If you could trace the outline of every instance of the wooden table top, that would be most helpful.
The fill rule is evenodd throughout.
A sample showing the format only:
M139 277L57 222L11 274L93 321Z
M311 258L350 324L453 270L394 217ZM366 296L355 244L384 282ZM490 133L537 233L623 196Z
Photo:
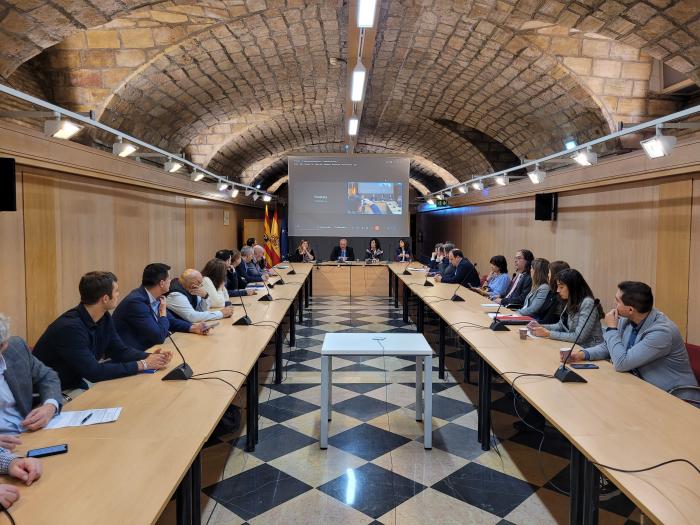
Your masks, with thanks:
M562 383L555 379L539 377L523 377L517 380L515 388L591 461L628 470L643 468L674 458L684 458L700 467L700 412L697 408L630 374L616 372L610 362L598 360L599 370L577 370L589 383ZM630 474L599 467L644 513L658 523L667 525L698 523L700 514L700 474L687 464L673 463L647 472ZM511 372L552 374L559 365L559 349L571 345L564 342L546 339L520 340L516 325L508 331L498 332L466 325L456 325L459 335L482 356L497 373ZM450 325L462 320L488 327L491 320L485 312L496 310L479 306L489 300L462 287L458 292L465 302L448 301L457 285L436 283L434 287L424 287L425 272L416 272L410 276L402 275L404 264L391 264L391 268L406 285ZM511 383L516 374L504 374L504 379Z
M155 522L171 498L185 473L236 394L231 387L218 380L162 381L162 376L181 362L170 342L157 346L174 351L173 359L167 370L101 382L65 406L63 410L80 410L94 408L123 407L119 420L113 423L25 433L21 437L23 443L16 452L23 455L28 449L63 443L70 447L67 454L43 458L44 472L43 477L28 488L15 482L20 491L20 499L10 510L19 524L76 523L125 524ZM238 389L275 332L274 326L233 326L232 322L243 315L243 309L238 305L232 319L223 319L207 338L193 334L176 333L173 337L195 374L221 369L237 370L241 373L221 372L213 375L224 378ZM289 301L258 302L259 296L244 297L249 316L255 322L266 321L281 322L291 306ZM288 284L270 290L275 299L295 298L313 265L295 264L297 275L286 276L287 270L278 270Z

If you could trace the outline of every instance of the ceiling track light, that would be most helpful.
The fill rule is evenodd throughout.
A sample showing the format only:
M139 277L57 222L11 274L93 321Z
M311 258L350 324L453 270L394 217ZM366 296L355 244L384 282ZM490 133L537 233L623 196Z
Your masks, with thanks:
M252 194L253 190L251 188L247 187L245 191L245 196L248 197Z
M82 129L82 127L68 120L62 120L60 114L57 114L55 119L47 120L44 123L44 131L45 135L55 138L68 140Z
M569 138L565 139L564 144L566 150L570 150L574 149L577 145L576 139L572 138Z
M351 89L351 100L354 102L358 102L362 100L364 93L364 88L367 71L359 58L358 61L354 69L353 69Z
M435 205L435 200L432 198L428 198L426 202L430 205L433 206Z
M444 191L443 194L445 198L449 198L452 197L453 192L452 189L448 189Z
M124 143L120 135L117 142L113 144L113 154L114 154L120 157L126 157L134 153L138 149L130 143Z
M458 190L461 192L459 193L466 194L468 190L468 189L466 185L460 185L458 188Z
M348 124L348 134L351 136L356 136L358 131L359 125L359 120L356 115L352 114L354 115L349 119Z
M376 10L376 0L359 0L358 3L357 26L360 28L370 28L374 26Z
M263 201L266 202L270 202L272 199L272 197L268 194L267 194L263 196Z
M535 169L529 172L528 171L528 176L533 184L538 184L544 181L546 176L546 172L540 169L537 163Z
M181 169L183 165L180 162L174 161L171 159L165 163L164 166L164 170L169 173L173 173L176 172Z
M231 192L231 196L232 198L236 198L237 197L239 193L239 189L235 187L234 186Z
M591 147L589 147L585 150L580 150L574 154L573 158L579 165L584 166L589 166L597 164L597 154L592 151Z
M482 181L481 180L477 180L471 184L472 188L477 191L480 191L484 189L484 185Z
M218 185L218 191L223 192L229 189L229 183L225 181L220 181Z
M658 158L669 155L678 140L675 136L667 135L662 134L659 125L656 128L656 133L654 137L640 141L640 144L649 158L652 159Z
M254 202L258 200L259 196L258 192L254 193L252 198Z
M504 186L508 185L509 181L509 177L506 175L499 175L494 177L494 181L496 185L503 186Z

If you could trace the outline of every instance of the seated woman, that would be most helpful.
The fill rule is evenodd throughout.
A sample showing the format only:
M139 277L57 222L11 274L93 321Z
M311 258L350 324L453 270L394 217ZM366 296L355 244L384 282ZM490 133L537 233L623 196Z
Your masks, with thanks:
M409 244L409 242L403 239L399 239L399 245L396 250L395 257L395 261L400 262L408 262L412 260L412 256Z
M309 240L303 239L302 238L297 249L290 257L291 262L313 262L315 259L315 255L313 250L310 246Z
M226 288L227 268L225 261L215 258L208 261L201 272L203 279L202 286L208 295L207 299L211 307L219 308L223 308L229 300L229 295Z
M491 271L488 276L480 293L492 299L496 297L505 295L510 283L510 277L508 274L507 263L506 258L502 255L497 255L490 258Z
M242 257L239 251L234 249L229 251L229 258L223 261L228 264L226 287L229 298L232 297L238 297L248 295L255 295L256 291L252 289L245 289L248 283L244 276L240 274L237 270L242 261Z
M559 260L550 262L548 276L549 290L544 303L537 314L533 316L537 321L543 324L552 324L558 321L564 308L564 302L559 296L556 291L557 287L557 283L556 278L560 272L570 268L569 263Z
M369 243L369 247L366 251L366 255L365 260L379 260L383 255L383 251L381 248L379 240L376 238L372 238Z
M540 311L545 305L550 289L548 277L550 264L548 260L543 258L535 258L532 263L530 273L532 280L532 287L525 299L522 307L517 311L519 315L528 316L532 317L536 320L541 320Z
M600 304L595 304L592 291L580 272L574 269L568 269L560 272L556 278L557 284L557 292L561 299L567 302L558 323L541 325L536 321L532 321L528 325L534 335L569 342L575 342L578 338L578 344L584 348L590 347L601 343L603 339L600 321L603 317L604 313Z

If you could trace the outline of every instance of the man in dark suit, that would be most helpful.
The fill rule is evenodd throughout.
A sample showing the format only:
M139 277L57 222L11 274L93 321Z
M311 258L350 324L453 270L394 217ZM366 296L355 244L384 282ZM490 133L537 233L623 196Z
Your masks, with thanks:
M530 273L530 269L535 256L530 250L522 249L516 252L515 261L515 267L516 271L513 276L508 288L503 297L495 297L494 302L502 304L506 306L522 307L526 297L530 292L532 285L532 279Z
M9 319L0 313L0 434L17 434L27 430L32 431L45 427L61 408L62 400L60 380L55 371L45 365L32 355L26 343L20 337L10 337ZM13 443L9 436L3 436L0 446L11 449L20 441ZM36 408L32 408L34 390L39 393L39 403Z
M476 287L480 286L480 279L477 271L473 264L464 256L462 251L458 249L452 249L447 256L451 265L455 268L454 273L444 276L438 274L435 278L436 282L460 284L464 286L470 285Z
M119 304L113 314L113 318L117 332L126 345L137 350L143 351L155 345L163 343L167 337L169 332L188 332L203 335L208 335L208 328L204 322L193 324L175 317L166 307L165 295L169 292L171 279L169 266L163 263L151 263L145 267L142 276L142 286L131 291Z
M339 245L333 248L330 258L331 261L354 261L355 259L353 248L348 246L347 239L344 238L339 240Z
M241 262L236 268L237 274L243 278L246 283L267 281L267 275L261 273L257 270L257 266L254 261L254 252L252 247L244 246L241 250Z

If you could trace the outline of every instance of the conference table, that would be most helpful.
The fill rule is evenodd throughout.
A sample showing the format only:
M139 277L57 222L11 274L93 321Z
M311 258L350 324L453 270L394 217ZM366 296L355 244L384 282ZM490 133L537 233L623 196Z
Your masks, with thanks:
M637 473L619 471L641 469L681 457L700 467L700 410L631 374L616 372L609 361L598 361L599 369L576 370L588 383L563 383L553 378L527 374L552 374L559 365L559 350L570 344L543 338L520 339L516 325L506 332L487 329L491 321L486 312L497 309L480 306L491 301L463 287L452 284L435 283L424 271L411 271L421 265L391 264L388 269L395 307L402 295L404 320L408 319L410 296L414 297L417 304L416 324L419 331L423 329L425 305L439 317L440 331L438 350L440 374L444 375L444 340L446 328L451 328L479 357L479 389L478 438L484 451L489 449L491 428L490 415L492 374L498 374L547 419L571 444L571 479L570 522L576 525L598 523L598 470L613 482L650 518L657 524L691 524L700 522L700 474L687 464L678 462ZM449 299L456 292L464 302L454 302ZM469 369L465 358L465 375ZM424 286L427 279L433 286Z
M387 287L386 267L388 263L384 262L368 263L364 261L355 261L341 262L326 261L314 264L313 279L314 293L318 296L340 296L349 297L372 296L385 296L389 294Z
M281 382L283 329L281 324L288 315L291 347L296 314L303 321L303 309L311 292L309 277L312 264L295 264L296 275L288 275L290 268L278 270L285 283L270 289L273 301L259 301L261 295L242 297L253 324L246 326L232 325L245 314L238 298L232 298L235 314L229 319L223 319L208 337L178 332L172 336L195 375L189 381L161 381L166 372L180 364L181 360L170 341L158 346L173 351L173 358L167 369L153 374L142 374L98 383L62 408L69 411L116 407L123 407L119 419L114 423L38 431L21 435L22 444L15 452L21 454L30 449L63 443L68 444L69 453L41 459L45 468L42 478L29 487L7 480L20 488L20 499L9 509L18 525L95 523L120 525L155 522L175 494L177 502L177 523L182 525L200 523L201 449L242 385L246 381L247 413L246 450L253 450L257 439L258 359L274 336L275 340L275 382Z

